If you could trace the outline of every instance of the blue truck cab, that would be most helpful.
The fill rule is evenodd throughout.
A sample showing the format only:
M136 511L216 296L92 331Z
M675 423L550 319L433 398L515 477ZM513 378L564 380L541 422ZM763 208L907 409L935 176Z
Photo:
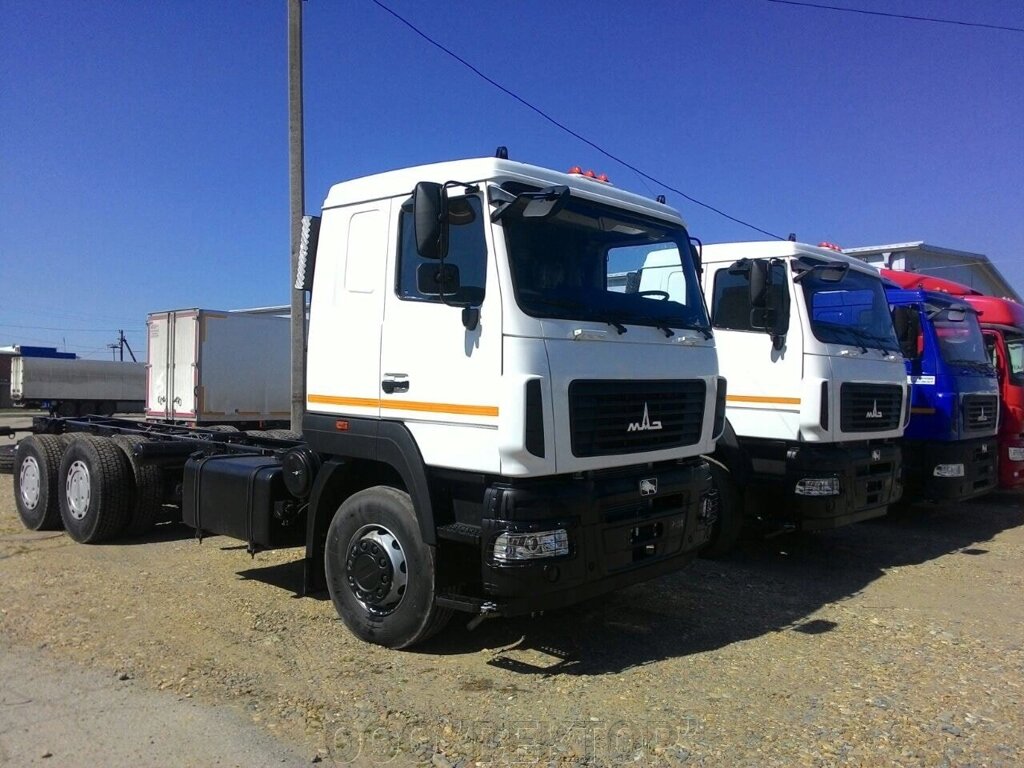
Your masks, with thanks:
M992 491L997 483L997 444L999 401L998 382L975 311L960 298L938 292L887 287L886 292L912 389L910 421L903 438L903 462L905 497L939 502L965 499Z

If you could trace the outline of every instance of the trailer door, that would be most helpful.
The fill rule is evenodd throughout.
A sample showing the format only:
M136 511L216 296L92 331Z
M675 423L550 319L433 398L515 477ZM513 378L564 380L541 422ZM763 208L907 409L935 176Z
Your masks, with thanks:
M196 388L198 336L200 326L199 317L200 309L175 313L173 326L172 377L172 387L169 410L169 417L178 420L194 420L196 416L195 408Z
M148 319L147 380L146 406L145 411L147 416L163 419L169 418L170 396L170 353L173 346L172 328L173 318L172 313L152 313Z

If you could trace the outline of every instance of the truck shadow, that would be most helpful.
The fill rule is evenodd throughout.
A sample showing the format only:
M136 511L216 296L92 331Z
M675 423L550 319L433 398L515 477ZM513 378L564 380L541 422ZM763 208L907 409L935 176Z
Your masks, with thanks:
M458 615L448 630L416 650L424 654L449 655L496 649L488 664L516 673L542 675L604 675L666 659L709 651L773 632L827 633L840 627L836 622L810 618L820 607L853 597L892 568L917 565L951 553L961 556L984 556L988 550L985 543L1002 531L1024 524L1024 496L992 496L980 501L945 507L917 507L901 515L812 536L788 536L746 543L724 560L698 560L692 567L650 583L637 585L590 602L535 619L498 619L486 621L472 633L457 629Z

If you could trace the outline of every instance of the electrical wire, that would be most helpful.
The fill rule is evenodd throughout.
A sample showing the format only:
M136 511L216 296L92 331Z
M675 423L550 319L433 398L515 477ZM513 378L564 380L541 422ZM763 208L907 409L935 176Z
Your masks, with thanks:
M58 331L72 333L105 333L114 334L118 333L119 329L71 328L50 327L29 325L21 325L4 323L0 323L0 328L10 328L36 330ZM133 329L124 329L125 333L143 333L146 331Z
M557 127L613 161L618 163L644 178L674 193L695 204L713 212L736 223L778 240L786 239L729 214L718 208L702 201L652 176L622 158L615 155L548 114L511 90L494 80L458 54L432 38L405 18L379 0L370 1L399 21L423 39L469 69L479 77Z
M907 20L928 22L1015 32L1024 32L1024 28L938 18L894 13L820 4L795 0L766 0L772 3L827 10L885 17Z

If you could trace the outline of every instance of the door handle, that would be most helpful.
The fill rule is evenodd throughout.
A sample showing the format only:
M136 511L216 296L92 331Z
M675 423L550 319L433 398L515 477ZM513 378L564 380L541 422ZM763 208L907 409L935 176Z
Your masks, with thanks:
M387 394L402 393L409 391L409 382L406 374L389 374L385 373L385 378L381 383L382 390Z

